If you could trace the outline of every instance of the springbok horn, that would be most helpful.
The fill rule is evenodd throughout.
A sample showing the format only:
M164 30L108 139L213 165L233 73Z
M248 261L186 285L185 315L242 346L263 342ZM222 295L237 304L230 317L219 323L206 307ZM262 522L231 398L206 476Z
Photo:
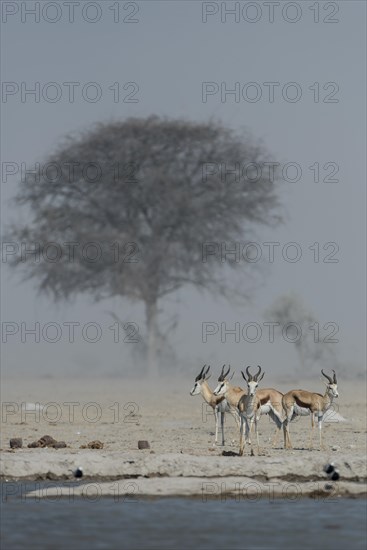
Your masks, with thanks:
M247 380L245 375L242 370L241 373L246 382L247 382Z
M321 372L324 376L325 377L327 378L330 384L334 383L333 382L331 378L327 375L324 373L323 369L321 369Z
M224 371L225 365L223 365L222 368L222 370L218 378L218 382L222 382L224 379Z
M256 381L258 380L258 376L259 376L261 372L261 368L258 364L258 371L254 376L254 380Z
M336 374L334 369L332 369L334 374L333 377L334 384L337 384Z
M251 381L253 378L249 371L249 367L250 369L249 365L246 369L246 372L248 377L248 381Z
M206 366L206 363L201 370L199 374L196 379L197 380L198 380L202 379L204 370Z
M231 369L230 365L227 371L224 375L224 377L225 379L228 375L230 371L230 367Z
M210 365L209 365L206 370L204 374L204 378L207 376L210 369Z
M203 375L203 372L206 365L204 365L200 372L196 377L195 380L196 382L202 379Z

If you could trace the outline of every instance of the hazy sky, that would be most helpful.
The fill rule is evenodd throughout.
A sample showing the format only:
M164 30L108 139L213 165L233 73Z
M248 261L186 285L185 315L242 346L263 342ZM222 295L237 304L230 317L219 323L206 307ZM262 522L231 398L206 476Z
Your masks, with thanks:
M363 370L365 362L365 260L366 42L364 2L228 2L169 1L107 2L56 3L52 2L2 2L2 162L24 163L30 167L52 150L65 134L82 129L97 121L154 114L204 121L213 116L232 128L247 127L282 163L293 162L303 171L298 181L277 183L287 213L285 223L277 229L262 229L258 241L265 254L264 242L279 242L274 263L268 263L262 276L251 304L244 308L218 301L215 296L200 297L193 291L185 290L169 299L166 313L181 315L174 341L183 366L211 362L213 368L229 361L234 367L255 363L274 371L293 368L297 360L293 346L279 339L269 345L266 331L257 343L222 341L219 333L202 343L202 321L232 324L269 321L264 312L280 294L296 291L321 323L332 322L339 326L337 354L340 363ZM56 304L36 294L34 285L22 282L3 265L2 296L2 322L31 323L97 322L103 329L103 338L95 344L85 342L77 330L75 343L69 344L66 331L58 343L32 344L32 336L22 345L20 332L3 345L3 364L8 369L54 371L60 368L70 371L85 368L121 372L128 357L128 343L114 343L107 310L113 308L124 319L142 324L141 308L120 302L93 304L87 296L69 304ZM9 208L8 199L14 195L20 175L6 178L2 177L2 227L18 214ZM288 242L298 242L303 258L293 264L282 257L281 251ZM338 246L335 264L322 261L334 248L322 249L330 241ZM319 242L321 262L316 263L309 246ZM211 82L211 90L217 91L203 99L203 82ZM39 102L24 91L39 86ZM74 82L75 102L69 102L70 82ZM40 22L25 10L36 9L40 9ZM322 181L335 170L335 182ZM53 93L62 91L59 100L52 103ZM320 182L313 181L318 162ZM240 96L224 93L237 87ZM92 102L94 92L102 92L99 100ZM114 103L118 82L120 101ZM244 269L242 282L245 286L248 272ZM269 101L269 91L274 90L274 101ZM68 21L74 8L74 22Z

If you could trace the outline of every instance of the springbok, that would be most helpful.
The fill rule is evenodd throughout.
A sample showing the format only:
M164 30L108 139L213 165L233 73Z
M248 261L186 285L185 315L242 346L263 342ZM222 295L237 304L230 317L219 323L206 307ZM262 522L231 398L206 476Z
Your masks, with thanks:
M216 395L224 396L228 403L231 408L238 414L238 404L241 397L247 393L240 387L238 386L232 386L230 383L234 375L234 371L229 379L227 377L231 369L230 365L226 372L224 372L225 365L223 365L221 373L218 378L219 383L213 393Z
M207 376L210 369L210 367L205 365L195 379L195 383L190 393L191 396L201 394L204 400L212 407L214 414L216 426L215 433L215 445L217 445L219 424L219 414L220 414L222 438L222 445L225 446L224 429L224 417L226 412L233 415L238 425L239 425L239 416L230 406L224 396L215 396L207 382L211 375Z
M249 365L246 369L247 379L242 370L241 373L248 386L248 393L242 396L238 403L238 407L241 418L240 447L239 454L243 456L245 442L251 432L253 423L255 423L255 430L258 450L259 452L258 421L263 414L269 414L270 418L276 423L277 429L273 442L273 447L276 443L283 423L282 412L282 400L283 394L277 390L270 388L257 390L258 384L264 376L264 371L260 377L261 369L258 365L258 372L252 376ZM243 429L245 423L246 429L245 440L243 437Z
M322 442L322 425L324 414L331 406L334 398L338 397L337 381L335 372L333 369L333 379L321 370L322 375L326 378L328 382L323 381L326 385L326 390L324 395L303 390L291 390L284 395L282 401L283 407L286 417L284 421L284 448L292 448L289 433L289 423L297 416L301 416L311 414L310 449L312 449L312 442L314 426L314 416L316 415L318 419L320 450L324 448Z
M257 391L257 398L259 399L260 407L257 415L268 414L276 422L278 430L273 441L273 446L276 443L282 423L282 393L272 389L265 389ZM230 370L230 366L225 374L223 371L224 367L223 366L221 375L218 379L219 383L214 391L214 395L224 395L231 406L236 407L239 412L242 421L242 415L239 409L240 405L240 402L246 399L247 393L241 388L231 386L227 377ZM248 443L251 444L251 440L252 422L246 436ZM241 453L241 439L243 431L243 424L241 424L240 441L240 455ZM240 406L243 407L243 402Z

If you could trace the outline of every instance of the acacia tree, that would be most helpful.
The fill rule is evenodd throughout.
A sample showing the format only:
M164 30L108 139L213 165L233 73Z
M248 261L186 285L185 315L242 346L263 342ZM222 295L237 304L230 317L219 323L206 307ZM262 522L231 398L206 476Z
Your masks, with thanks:
M318 362L329 364L329 362L335 363L335 359L334 350L330 344L324 341L320 342L315 338L315 334L312 329L318 322L316 318L306 307L299 296L292 292L277 298L271 307L267 312L267 315L277 322L283 327L289 323L292 324L296 323L294 334L289 337L295 340L293 342L299 357L299 365L302 372L307 367L312 368Z
M263 162L272 161L265 148L246 134L238 133L215 122L201 124L185 121L150 117L145 119L132 118L122 121L95 125L84 133L66 138L62 144L45 158L38 173L28 173L21 183L16 201L29 207L33 219L26 224L12 226L10 238L18 242L37 243L41 260L35 263L30 255L13 264L25 269L27 278L33 277L37 280L40 291L52 294L55 299L67 299L79 293L89 293L97 300L117 296L144 303L147 329L146 345L150 373L157 372L157 344L159 340L158 305L160 299L187 284L224 295L229 294L229 285L217 263L202 261L202 245L207 242L237 241L246 235L246 231L258 224L276 224L280 219L277 214L278 202L274 184ZM57 261L48 261L50 242L58 244Z

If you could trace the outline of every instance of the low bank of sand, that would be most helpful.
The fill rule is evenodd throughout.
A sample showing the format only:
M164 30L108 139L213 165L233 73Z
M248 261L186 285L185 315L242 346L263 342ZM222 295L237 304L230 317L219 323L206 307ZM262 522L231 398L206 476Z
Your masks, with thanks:
M284 491L294 494L337 494L357 495L366 493L366 405L363 385L350 383L339 384L340 398L335 404L332 421L324 424L324 437L327 450L319 452L316 428L314 439L314 451L308 448L310 421L308 417L299 419L290 426L294 450L285 451L280 437L277 448L270 448L275 426L267 416L260 420L260 454L254 446L254 457L250 453L250 446L246 450L246 457L222 456L223 450L232 455L238 452L238 431L231 416L225 421L226 445L213 447L214 420L212 413L199 396L192 398L189 393L193 381L168 382L160 387L117 379L99 379L67 380L46 378L38 380L7 380L2 392L1 471L2 480L50 480L64 482L74 479L73 471L81 465L86 481L98 481L101 494L113 494L117 486L111 486L111 481L118 481L119 495L130 495L132 488L126 484L129 479L139 495L202 495L233 494L251 481L255 483L253 490L266 494L271 490L275 496L284 496ZM46 434L65 442L67 447L62 449L28 448L28 444ZM340 480L331 484L323 470L324 465L333 461L340 473ZM313 384L301 382L279 390L286 391L292 387L302 387L315 391L322 390L320 381ZM79 448L93 440L101 440L104 449L89 450ZM9 449L9 440L14 437L23 438L23 449ZM137 440L149 440L150 449L137 450ZM75 496L86 489L74 486Z

